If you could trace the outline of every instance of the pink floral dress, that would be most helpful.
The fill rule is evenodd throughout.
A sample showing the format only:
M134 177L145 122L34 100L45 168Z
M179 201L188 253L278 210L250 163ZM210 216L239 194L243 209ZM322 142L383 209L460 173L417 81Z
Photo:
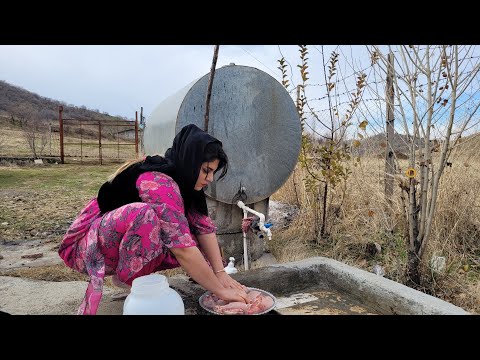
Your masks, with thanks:
M169 249L198 246L196 235L215 233L217 229L210 218L194 211L189 212L185 215L184 207L178 186L172 178L160 172L145 172L138 177L136 184L142 202L128 204L101 215L96 198L91 200L82 210L65 235L59 249L59 254L67 266L91 277L83 300L77 314L96 314L102 295L104 276L116 274L120 281L130 285L135 278L161 270L181 266Z

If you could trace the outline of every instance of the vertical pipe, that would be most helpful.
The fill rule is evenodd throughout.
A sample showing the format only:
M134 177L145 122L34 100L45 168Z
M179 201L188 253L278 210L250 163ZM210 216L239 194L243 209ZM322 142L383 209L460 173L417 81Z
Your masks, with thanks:
M60 151L61 163L64 164L64 146L63 127L63 117L62 119L63 106L59 106L59 124L60 142Z
M244 266L246 272L249 268L248 257L248 246L246 233L243 230L243 238L244 256ZM247 212L248 211L244 210L244 219L248 218L247 217Z

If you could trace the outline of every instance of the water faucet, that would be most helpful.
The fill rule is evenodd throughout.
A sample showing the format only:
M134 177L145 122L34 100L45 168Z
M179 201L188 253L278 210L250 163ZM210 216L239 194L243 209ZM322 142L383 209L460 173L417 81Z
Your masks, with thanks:
M267 236L269 241L271 240L272 234L270 228L273 225L269 223L268 223L260 227L260 230L266 233Z
M250 208L246 206L243 201L238 201L237 204L244 212L244 219L247 218L247 211L259 217L259 221L258 226L260 231L264 232L267 236L269 241L271 240L272 234L269 228L273 225L269 223L265 224L265 215ZM245 270L248 270L248 262L247 247L246 234L244 231L243 235L244 241L244 262Z

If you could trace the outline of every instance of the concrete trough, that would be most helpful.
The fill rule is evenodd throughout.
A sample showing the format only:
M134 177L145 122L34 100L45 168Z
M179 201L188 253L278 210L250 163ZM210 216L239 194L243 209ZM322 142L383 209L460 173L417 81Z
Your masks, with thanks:
M440 299L426 294L375 274L350 266L332 259L321 257L316 257L300 261L273 265L243 273L237 274L236 279L248 286L261 288L274 294L281 303L285 300L299 298L299 303L285 307L277 306L277 312L287 314L375 314L424 315L470 314L463 309Z
M264 289L277 297L277 308L268 315L383 315L418 315L422 314L437 315L451 315L470 314L461 308L393 281L334 260L322 257L316 257L300 261L273 265L231 275L246 286ZM87 283L79 281L57 283L24 279L5 276L0 276L0 311L12 314L55 314L60 315L75 314L84 294ZM199 306L198 300L205 290L184 275L177 275L169 278L169 284L181 295L184 302L187 315L211 315ZM127 294L122 289L105 287L104 294L98 311L98 315L122 315L124 300Z

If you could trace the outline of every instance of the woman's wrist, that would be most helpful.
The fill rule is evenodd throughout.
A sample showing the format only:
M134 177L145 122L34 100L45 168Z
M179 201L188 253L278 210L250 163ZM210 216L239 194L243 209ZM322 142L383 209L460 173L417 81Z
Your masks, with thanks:
M223 272L227 273L226 272L224 268L221 269L216 271L214 271L215 275L217 275Z

